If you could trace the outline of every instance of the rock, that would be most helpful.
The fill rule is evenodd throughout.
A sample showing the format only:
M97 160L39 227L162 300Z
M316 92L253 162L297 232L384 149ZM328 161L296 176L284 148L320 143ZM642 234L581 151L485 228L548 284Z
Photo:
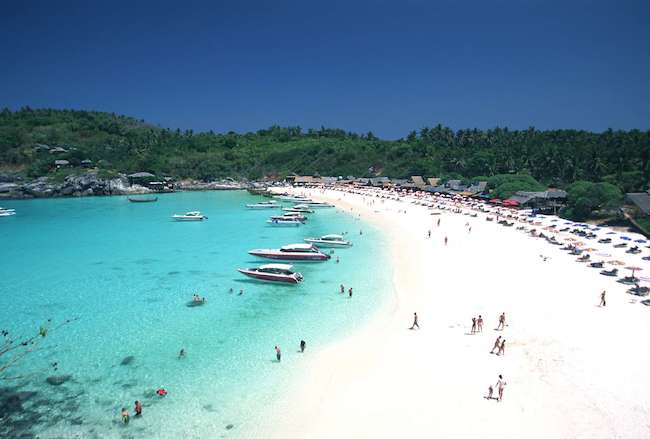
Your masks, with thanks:
M233 424L229 424L224 427L228 430L230 430L235 427L234 426Z
M0 183L0 193L14 192L20 188L21 187L17 184L13 183Z
M129 365L135 360L135 357L133 356L127 356L125 357L124 357L120 364L120 365L124 366Z
M59 386L70 380L72 376L70 375L61 375L57 376L51 376L46 379L46 382L51 385L55 386Z

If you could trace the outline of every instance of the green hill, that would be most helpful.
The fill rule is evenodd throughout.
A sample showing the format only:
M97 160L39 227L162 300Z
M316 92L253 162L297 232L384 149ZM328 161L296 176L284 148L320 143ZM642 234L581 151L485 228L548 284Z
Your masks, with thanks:
M267 175L307 174L404 177L414 175L466 178L516 173L529 174L545 185L564 186L577 180L604 181L616 184L624 191L641 190L650 183L650 131L606 131L601 133L573 130L540 131L533 128L515 131L502 128L487 130L472 129L455 131L440 125L411 132L403 139L392 141L378 139L371 132L362 135L329 128L303 130L299 127L272 127L252 133L222 133L169 130L129 117L99 112L24 108L15 112L6 109L0 112L0 167L5 170L16 170L30 177L54 174L54 159L68 160L74 168L87 159L106 173L146 171L178 178L186 177L207 180L223 177L258 178ZM64 151L53 153L53 147L62 147Z

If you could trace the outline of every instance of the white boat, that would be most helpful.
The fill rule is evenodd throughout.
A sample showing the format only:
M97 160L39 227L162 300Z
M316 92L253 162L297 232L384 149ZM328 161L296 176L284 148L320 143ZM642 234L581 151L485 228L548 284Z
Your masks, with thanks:
M259 280L273 282L280 282L296 284L302 281L303 277L301 273L292 272L293 266L286 264L268 264L253 268L244 269L242 268L238 269L239 272L245 275Z
M286 245L278 249L255 249L248 252L252 255L265 258L283 260L317 261L324 261L330 259L330 255L323 253L315 246L311 244L303 244L292 244Z
M297 204L292 207L288 208L283 208L283 211L289 212L310 213L314 213L314 210L310 209L308 205L304 204Z
M322 202L308 201L310 202L306 202L302 203L304 204L309 208L324 208L335 207L333 204Z
M344 239L343 236L335 234L330 234L319 237L321 238L304 238L305 242L316 245L320 247L348 247L353 246L351 242Z
M298 202L309 202L312 200L310 199L305 197L297 196L277 196L276 198L283 201Z
M262 209L277 208L282 207L275 201L269 201L265 202L262 202L250 204L246 204L246 207L250 209Z
M300 213L294 212L285 212L283 215L271 216L270 219L287 220L297 220L304 223L307 219L307 217L306 217Z
M192 211L184 214L175 214L171 217L176 221L201 221L208 218L208 217L202 214L198 211Z
M276 219L272 218L268 220L267 219L267 223L273 226L289 226L287 227L295 226L299 226L303 223L302 222L296 219Z

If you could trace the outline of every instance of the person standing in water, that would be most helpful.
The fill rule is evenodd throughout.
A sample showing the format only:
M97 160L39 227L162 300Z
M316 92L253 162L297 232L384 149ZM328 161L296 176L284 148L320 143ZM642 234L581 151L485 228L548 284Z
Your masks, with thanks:
M416 326L419 330L420 329L418 321L418 316L416 312L414 312L414 318L412 326L410 328L412 331Z
M186 353L184 348L182 348L179 353L178 358L180 359L185 357Z
M600 296L600 302L599 306L604 307L606 306L606 290L603 290L603 291Z
M305 349L306 345L306 342L303 340L301 340L300 343L300 349L301 353L303 353Z
M345 288L343 284L341 284L340 287L340 294L344 294L345 292Z
M142 415L142 405L140 401L138 400L136 400L134 404L135 404L134 411L135 409L135 416L138 417Z
M122 422L125 424L128 424L130 420L129 412L128 411L126 407L123 407L121 411Z
M496 384L496 385L498 392L498 396L497 400L500 402L502 400L504 388L506 384L505 380L503 379L502 375L499 375L499 378Z
M349 297L350 298L352 298L353 291L351 287L350 287L348 291Z
M280 347L276 345L275 347L276 355L277 362L281 362L281 351Z

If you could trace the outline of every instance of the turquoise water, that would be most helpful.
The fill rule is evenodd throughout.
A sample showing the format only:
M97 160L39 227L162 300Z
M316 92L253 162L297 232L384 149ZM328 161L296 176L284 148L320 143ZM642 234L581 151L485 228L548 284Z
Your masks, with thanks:
M32 334L48 319L58 322L74 318L79 319L49 334L41 348L11 371L28 378L6 384L12 388L0 391L0 411L6 413L0 428L2 438L27 432L44 437L241 437L260 416L273 410L273 402L300 371L303 356L351 332L369 318L389 292L390 278L384 239L378 231L337 209L321 209L311 216L308 224L297 228L273 228L264 223L270 211L246 210L243 205L260 199L242 192L193 192L162 195L157 203L130 204L125 197L109 197L2 202L4 207L17 208L17 216L0 218L0 235L3 257L0 267L0 328L19 334ZM255 266L266 261L247 255L249 249L301 242L304 237L346 232L355 245L350 249L337 249L333 259L327 262L295 264L306 280L298 286L266 284L253 281L236 272L236 268ZM124 426L118 417L122 406L132 411L135 399L144 403L144 416ZM171 214L200 209L210 220L193 223L171 222ZM205 306L192 308L185 306L195 291L208 298ZM50 375L71 375L65 384L53 387L44 380ZM7 392L20 392L21 409L8 403ZM353 299L338 293L340 283L354 287ZM283 348L282 363L275 363L275 344ZM307 340L306 354L297 353L300 339ZM163 399L154 394L159 386L170 392ZM184 359L177 358L181 347L188 353ZM58 361L57 372L48 366Z

